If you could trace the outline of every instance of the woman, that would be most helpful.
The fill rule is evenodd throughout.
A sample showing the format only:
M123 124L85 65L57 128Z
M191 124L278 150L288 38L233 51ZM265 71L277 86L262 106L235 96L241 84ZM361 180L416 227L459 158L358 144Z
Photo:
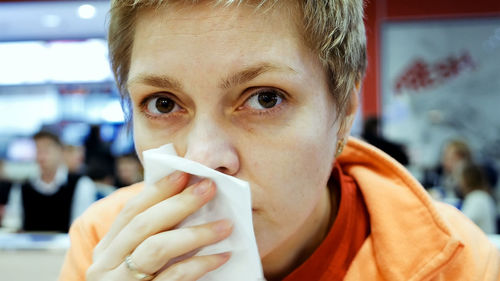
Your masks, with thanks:
M497 215L495 202L490 193L490 189L488 185L481 167L471 162L465 162L458 166L455 172L456 174L459 191L464 197L461 209L464 214L468 217L487 234L496 234L496 217Z
M418 183L397 163L374 148L348 137L358 104L357 96L366 65L362 1L113 1L110 20L109 42L112 65L122 96L131 108L135 145L140 157L143 151L168 143L173 143L179 155L250 183L252 195L253 225L266 280L404 280L429 278L488 275L488 281L498 277L498 253L479 230L461 236L450 225L468 225L454 210L432 203ZM175 173L152 186L136 185L119 191L95 205L71 229L72 244L61 273L61 280L101 280L196 280L225 263L230 257L230 253L193 257L168 265L171 259L228 237L232 230L231 222L223 220L191 228L173 229L188 216L214 197L217 187L208 180L187 187L188 175ZM469 243L479 243L485 247L463 247ZM472 258L481 257L481 267Z

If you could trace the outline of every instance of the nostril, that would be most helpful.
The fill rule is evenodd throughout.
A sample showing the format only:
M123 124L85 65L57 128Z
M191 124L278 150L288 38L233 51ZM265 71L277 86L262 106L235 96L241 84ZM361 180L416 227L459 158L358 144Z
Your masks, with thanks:
M225 174L229 174L230 172L230 170L228 168L224 167L220 167L216 169L214 169L220 172Z

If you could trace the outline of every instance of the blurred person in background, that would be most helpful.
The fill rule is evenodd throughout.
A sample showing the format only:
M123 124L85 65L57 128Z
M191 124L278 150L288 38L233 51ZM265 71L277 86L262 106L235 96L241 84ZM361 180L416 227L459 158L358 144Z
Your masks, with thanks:
M111 152L110 143L103 141L101 134L101 126L96 124L91 125L89 133L84 142L85 152L85 159L87 166L94 158L101 159L105 158L110 160L114 159Z
M5 213L6 205L7 205L8 197L11 188L12 182L6 179L4 172L4 163L3 159L0 159L0 226Z
M64 162L68 169L69 173L76 174L85 174L85 147L81 145L74 145L64 144Z
M491 189L486 179L482 168L472 162L463 162L457 165L456 169L453 173L456 178L456 181L458 185L458 192L463 195L463 201L461 209L464 214L468 217L487 234L496 234L497 213L496 206L494 199L491 195Z
M439 164L435 168L424 171L424 177L422 181L423 184L436 199L447 202L459 208L460 208L460 201L459 194L457 194L458 184L454 175L454 171L461 165L472 161L472 153L467 143L460 139L450 139L445 144L442 150Z
M142 165L140 161L135 153L129 153L116 157L115 164L115 186L120 187L128 186L138 182L142 181L143 177L143 170Z
M21 184L21 192L11 192L9 198L9 202L15 202L19 204L15 213L19 215L22 222L22 231L34 231L67 232L72 221L76 219L94 200L95 188L91 180L87 177L69 172L69 170L64 161L64 151L62 143L57 135L48 131L41 131L32 136L36 146L36 160L38 167L38 174L34 177L26 181ZM21 198L13 198L15 194Z
M95 199L98 200L103 198L109 195L117 189L114 185L114 165L113 161L109 161L109 159L105 157L100 159L95 157L89 162L87 169L87 175L91 178L95 185L96 193Z
M404 145L393 142L387 139L383 136L382 131L380 125L380 118L372 116L364 120L363 129L361 137L366 141L371 144L380 149L391 156L403 165L409 165L409 159Z
M468 144L464 141L456 139L449 141L446 145L443 152L441 160L442 166L442 171L441 186L445 188L445 192L448 194L455 194L458 183L455 176L454 177L454 172L462 165L472 162L472 153Z

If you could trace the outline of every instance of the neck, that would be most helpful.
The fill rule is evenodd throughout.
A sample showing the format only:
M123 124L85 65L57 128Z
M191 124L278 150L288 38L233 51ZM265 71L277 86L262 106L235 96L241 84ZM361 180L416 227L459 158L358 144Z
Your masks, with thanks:
M281 280L308 259L324 240L327 235L330 228L331 224L335 219L338 207L337 200L338 196L335 192L331 193L326 187L323 195L311 214L298 229L300 230L286 241L272 254L263 258L262 261L266 279L270 281ZM297 245L304 245L298 248ZM296 249L293 252L289 249Z

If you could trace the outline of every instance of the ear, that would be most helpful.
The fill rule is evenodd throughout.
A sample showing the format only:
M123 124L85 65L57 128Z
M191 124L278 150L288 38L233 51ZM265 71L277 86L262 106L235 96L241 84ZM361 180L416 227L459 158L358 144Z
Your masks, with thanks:
M352 90L350 94L349 99L346 105L345 115L343 116L338 133L338 140L342 140L346 141L346 140L349 135L358 109L359 103L359 92L361 87L361 83L357 82L355 86Z

